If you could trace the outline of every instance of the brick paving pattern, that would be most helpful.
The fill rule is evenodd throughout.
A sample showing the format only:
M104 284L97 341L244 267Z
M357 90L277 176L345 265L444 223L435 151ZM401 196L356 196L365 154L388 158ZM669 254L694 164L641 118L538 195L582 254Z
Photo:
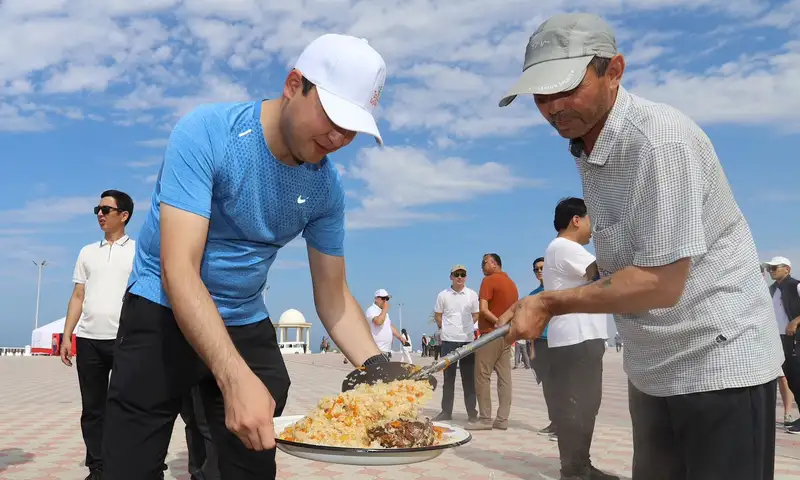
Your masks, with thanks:
M0 357L0 480L82 480L88 473L83 465L84 451L79 424L80 400L75 370L64 367L56 357ZM446 452L435 460L407 466L368 468L311 462L278 452L279 478L308 480L333 479L351 480L382 479L422 480L445 479L558 479L558 455L556 443L535 433L548 423L541 388L536 385L531 370L513 370L514 396L509 431L473 431L473 440L465 446ZM630 421L627 409L626 378L621 367L621 355L610 349L605 357L604 395L592 447L593 463L601 469L629 479L632 454ZM286 356L293 383L285 415L305 414L322 396L337 393L343 378L350 369L338 354ZM777 431L776 479L800 479L800 437ZM178 418L166 463L170 466L165 478L188 480L186 470L187 456L182 423ZM466 423L458 380L454 423ZM437 414L440 397L438 392L424 413L431 416Z

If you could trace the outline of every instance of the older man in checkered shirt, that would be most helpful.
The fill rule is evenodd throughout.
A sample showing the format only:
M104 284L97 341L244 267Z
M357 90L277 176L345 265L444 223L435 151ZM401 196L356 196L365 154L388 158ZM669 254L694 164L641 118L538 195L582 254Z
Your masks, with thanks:
M586 286L525 297L501 317L501 322L513 321L509 340L537 337L552 316L573 313L613 313L626 343L624 364L628 375L634 449L633 476L634 480L765 480L774 478L776 378L780 375L782 359L779 335L750 230L735 200L710 140L694 122L672 107L638 98L620 86L626 63L617 50L613 29L599 17L589 14L564 14L550 18L529 38L522 77L501 102L505 107L519 94L532 94L540 111L562 137L567 138L582 179L584 196L592 221L597 266L603 278ZM590 472L562 463L562 478L581 479L595 478Z

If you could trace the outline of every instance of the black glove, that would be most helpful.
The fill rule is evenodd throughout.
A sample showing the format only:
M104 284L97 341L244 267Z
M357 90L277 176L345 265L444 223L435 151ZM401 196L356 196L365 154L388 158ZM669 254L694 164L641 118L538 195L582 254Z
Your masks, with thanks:
M386 363L391 362L387 355L382 353L368 358L363 364L363 366L366 367L373 364Z

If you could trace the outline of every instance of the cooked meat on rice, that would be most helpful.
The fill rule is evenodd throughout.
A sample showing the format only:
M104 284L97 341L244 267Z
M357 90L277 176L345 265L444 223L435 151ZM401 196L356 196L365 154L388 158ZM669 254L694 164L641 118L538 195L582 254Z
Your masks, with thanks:
M377 441L382 447L389 448L402 448L425 447L436 444L437 437L434 427L430 419L426 419L425 422L400 420L390 422L382 426L373 427L367 431L368 438L373 442Z

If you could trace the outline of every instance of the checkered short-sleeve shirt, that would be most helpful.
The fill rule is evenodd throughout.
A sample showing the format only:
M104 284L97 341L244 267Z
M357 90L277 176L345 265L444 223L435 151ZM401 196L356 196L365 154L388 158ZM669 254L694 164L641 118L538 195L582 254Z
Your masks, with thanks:
M585 200L591 219L598 267L604 276L629 266L650 267L663 266L689 256L693 264L682 297L674 307L647 311L633 315L614 315L625 342L624 367L634 387L652 396L667 396L758 385L779 377L784 357L768 291L760 270L756 249L749 226L739 208L709 138L692 120L670 106L649 102L620 88L614 107L589 157L574 144L570 146L582 179Z

